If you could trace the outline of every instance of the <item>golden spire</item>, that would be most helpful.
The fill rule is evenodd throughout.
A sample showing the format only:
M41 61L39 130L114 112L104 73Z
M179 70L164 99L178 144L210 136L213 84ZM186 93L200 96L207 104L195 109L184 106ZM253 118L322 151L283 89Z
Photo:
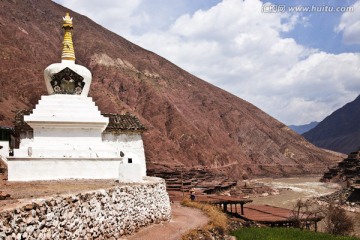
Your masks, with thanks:
M72 35L71 30L73 29L72 20L73 19L69 17L71 16L67 12L65 17L63 17L63 25L62 27L65 31L63 43L62 58L62 60L70 60L75 61L75 55L73 43L72 39Z

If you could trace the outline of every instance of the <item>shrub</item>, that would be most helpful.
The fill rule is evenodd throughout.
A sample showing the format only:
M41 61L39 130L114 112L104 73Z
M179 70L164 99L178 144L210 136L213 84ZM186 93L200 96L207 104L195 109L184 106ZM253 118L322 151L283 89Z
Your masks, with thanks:
M210 236L214 234L223 235L227 232L228 227L227 216L219 209L214 206L207 204L200 203L195 201L191 201L187 199L185 199L182 203L182 205L199 209L205 213L210 219L209 223L201 229L199 230L192 230L187 233L187 234L183 236L183 239L197 239L195 235L200 235L203 237L200 239L212 239Z
M353 231L354 227L354 223L352 218L351 217L347 215L345 210L333 204L330 204L328 208L327 213L325 220L325 231L328 233L338 235L346 235Z

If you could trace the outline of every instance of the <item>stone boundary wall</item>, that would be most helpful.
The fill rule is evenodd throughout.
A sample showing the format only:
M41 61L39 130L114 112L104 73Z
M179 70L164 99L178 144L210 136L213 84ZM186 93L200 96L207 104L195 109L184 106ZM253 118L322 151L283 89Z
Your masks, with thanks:
M122 235L130 234L135 232L139 229L153 223L170 220L171 216L171 208L169 199L166 189L165 181L159 178L149 177L145 177L145 182L116 186L112 188L99 190L90 192L67 196L57 196L44 200L35 200L27 205L10 210L5 210L0 213L0 239L113 239L117 239Z

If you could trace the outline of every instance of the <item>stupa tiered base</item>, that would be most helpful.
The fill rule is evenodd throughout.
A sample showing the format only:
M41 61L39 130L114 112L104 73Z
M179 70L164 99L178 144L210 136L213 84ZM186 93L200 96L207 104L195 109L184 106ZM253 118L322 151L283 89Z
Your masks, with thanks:
M33 157L46 158L50 157L61 158L69 158L73 157L86 158L115 158L120 157L120 153L111 145L102 142L101 135L108 123L108 118L102 116L97 107L90 97L84 97L76 95L70 95L56 94L58 95L43 96L31 115L24 117L24 120L33 128L34 134L34 138L21 140L20 148L14 151L14 156L19 157Z
M19 149L15 149L13 158L9 157L9 167L8 180L13 181L50 180L65 179L115 179L119 178L119 171L128 164L123 164L123 159L120 155L120 151L110 144L102 141L101 134L108 124L108 118L102 116L95 104L90 97L86 97L75 95L67 95L59 94L57 95L43 96L31 115L23 117L26 121L34 130L34 137L31 139L23 139ZM141 176L136 172L137 164L132 164L127 173L123 174L123 179L127 181L141 181Z

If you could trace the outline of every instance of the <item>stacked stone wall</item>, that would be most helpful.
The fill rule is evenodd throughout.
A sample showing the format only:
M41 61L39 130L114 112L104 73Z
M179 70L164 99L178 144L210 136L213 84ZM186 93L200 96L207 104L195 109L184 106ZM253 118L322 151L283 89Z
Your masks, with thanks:
M165 183L162 179L150 177L146 177L146 182L127 185L114 186L113 188L67 196L57 196L49 198L45 200L34 200L33 202L17 208L0 212L0 239L117 239L122 235L132 234L141 228L151 224L169 220L171 217L171 209L168 195L166 191Z

